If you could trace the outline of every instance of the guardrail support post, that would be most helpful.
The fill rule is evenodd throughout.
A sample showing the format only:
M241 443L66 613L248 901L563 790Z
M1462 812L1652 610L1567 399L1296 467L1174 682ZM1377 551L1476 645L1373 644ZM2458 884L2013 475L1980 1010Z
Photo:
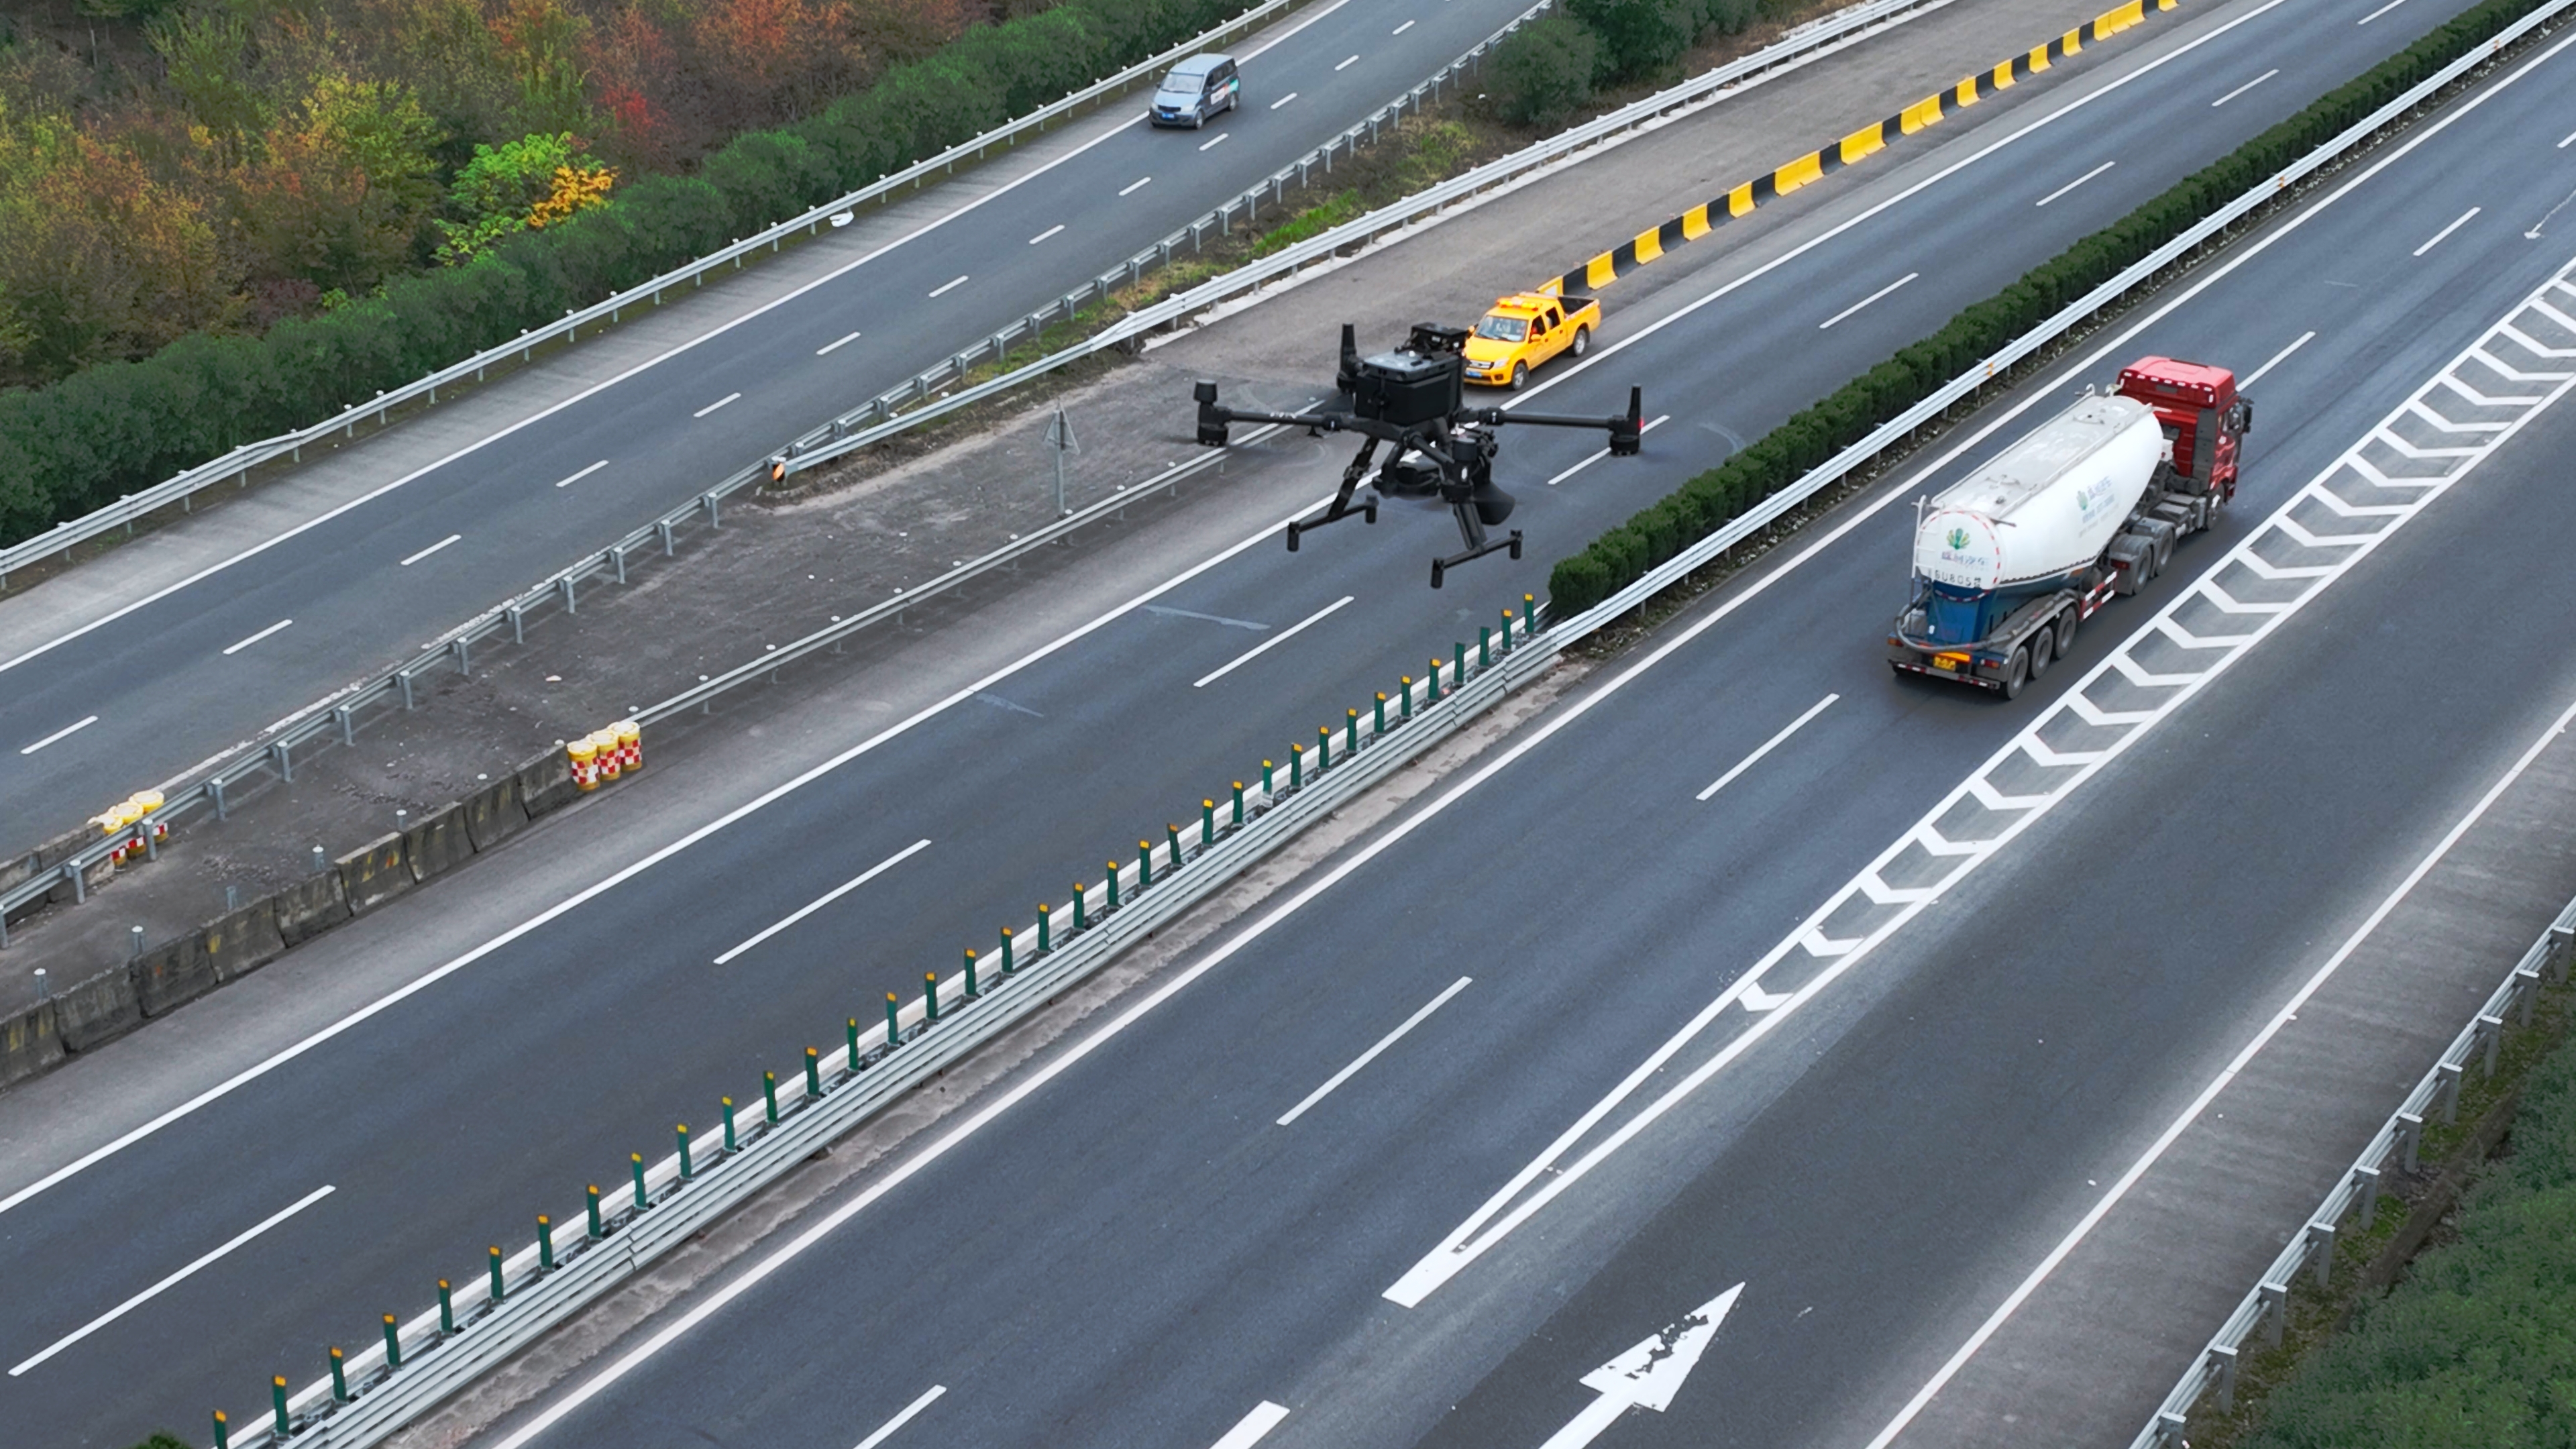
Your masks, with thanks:
M574 579L568 576L558 580L558 589L562 596L566 613L570 614L577 613L576 584Z
M804 1065L808 1100L820 1100L822 1090L819 1078L819 1050L810 1046L805 1049Z
M846 1046L848 1069L852 1074L860 1070L859 1030L856 1017L847 1018L846 1031Z
M1318 735L1318 764L1319 776L1329 770L1331 764L1330 749L1332 734L1329 725L1319 726Z
M1441 661L1435 658L1430 661L1430 667L1426 682L1426 705L1436 705L1439 698L1439 680Z
M291 1431L287 1403L287 1381L281 1374L272 1378L272 1392L275 1433L280 1440L287 1438Z
M470 678L470 642L468 638L460 637L451 642L451 649L455 657L459 674Z
M339 726L344 745L354 745L353 730L353 710L350 706L342 705L334 708L333 715Z
M1114 860L1107 863L1106 869L1107 877L1105 884L1106 893L1104 911L1115 911L1119 906L1118 888L1120 875L1120 868Z
M2164 1449L2186 1449L2187 1443L2184 1437L2187 1422L2184 1415L2168 1410L2159 1410L2156 1423L2156 1435L2158 1443Z
M1540 617L1535 605L1534 595L1524 593L1524 608L1522 613L1525 637L1534 636L1540 631L1541 626Z
M1232 785L1232 824L1238 828L1245 823L1244 800L1244 783L1236 780Z
M889 991L886 995L887 1044L890 1049L900 1045L899 1006L896 993Z
M626 559L626 551L623 544L610 547L608 553L613 563L615 581L622 586L627 583L625 563Z
M2419 1170L2419 1153L2424 1122L2422 1117L2412 1113L2400 1112L2395 1117L2403 1150L2402 1162L2405 1170L2411 1174Z
M1480 671L1491 667L1491 628L1480 625L1478 647L1479 667Z
M680 1177L683 1182L689 1181L693 1176L693 1164L690 1151L688 1126L684 1124L676 1124L675 1134L678 1152Z
M2500 1016L2481 1013L2476 1022L2478 1033L2484 1040L2484 1075L2491 1080L2498 1070L2503 1021Z
M1038 938L1037 950L1042 954L1051 951L1050 928L1050 909L1048 903L1040 902L1037 908Z
M675 541L673 525L668 519L657 521L655 526L666 555L668 557L675 555Z
M1453 688L1463 688L1465 681L1464 650L1463 642L1453 643Z
M451 1284L446 1279L438 1279L437 1284L440 1305L441 1331L443 1335L453 1335L456 1331L453 1309Z
M737 1139L733 1100L729 1096L720 1098L724 1127L724 1150L729 1154L737 1150Z
M2315 1275L2317 1286L2321 1291L2330 1286L2337 1229L2334 1224L2312 1221L2306 1227L2306 1232L2316 1259Z
M1346 751L1355 755L1359 747L1359 717L1356 709L1346 709Z
M587 1237L593 1242L604 1236L600 1204L600 1188L595 1184L589 1184L586 1190Z
M2267 1343L2276 1348L2282 1343L2286 1321L2288 1287L2286 1283L2265 1282L2258 1285L2258 1295L2264 1306L2263 1323Z
M1080 931L1089 928L1086 916L1086 889L1078 880L1074 885L1073 904L1075 930Z
M963 951L966 1000L971 1001L980 998L980 987L976 972L977 959L976 954L970 947Z
M1140 892L1152 885L1151 875L1152 861L1150 840L1139 840L1139 861L1140 873L1138 887Z
M338 1346L330 1346L327 1351L333 1398L336 1403L345 1403L351 1401L346 1382L343 1351Z
M386 1312L382 1317L388 1369L398 1370L401 1366L399 1331L395 1315Z
M513 604L504 610L511 625L514 643L524 645L523 609Z
M281 740L271 743L270 752L282 782L293 783L291 752L289 744ZM76 895L76 901L80 898Z
M555 1266L550 1217L540 1214L537 1218L540 1252L540 1267L542 1271L551 1271Z
M764 1071L764 1082L765 1114L767 1123L774 1125L779 1121L779 1115L774 1071Z
M1410 676L1401 676L1400 681L1400 718L1409 721L1413 714L1412 681Z
M927 972L925 976L925 1020L934 1024L938 1018L938 981L935 972Z
M408 670L398 670L395 676L400 688L404 703L404 707L407 712L415 709L415 703L412 685L412 677ZM567 586L568 606L569 612L569 588Z
M2355 1175L2360 1191L2357 1224L2360 1231L2367 1234L2376 1216L2381 1172L2376 1166L2362 1165L2355 1168Z
M489 1246L489 1300L495 1304L505 1301L504 1263L502 1252L498 1245Z
M649 1196L647 1188L645 1169L640 1153L630 1153L630 1159L636 1210L640 1213L649 1207Z
M216 1449L229 1449L228 1428L227 1416L220 1409L212 1413L212 1424Z
M1214 800L1203 798L1201 850L1204 850L1213 846L1214 824Z
M2461 1085L2465 1070L2460 1063L2438 1063L2435 1070L2441 1084L2442 1122L2446 1125L2456 1125Z
M1002 969L1006 977L1012 975L1016 969L1014 957L1014 938L1010 928L1004 926L1000 931Z
M1275 799L1276 792L1273 775L1273 763L1266 759L1262 763L1262 788L1265 806Z
M1302 745L1292 743L1290 769L1292 791L1302 789Z

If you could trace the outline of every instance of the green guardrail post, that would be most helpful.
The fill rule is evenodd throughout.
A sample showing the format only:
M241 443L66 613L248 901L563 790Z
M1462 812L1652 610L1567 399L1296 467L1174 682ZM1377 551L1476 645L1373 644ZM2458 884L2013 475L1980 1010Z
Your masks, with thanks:
M398 1370L401 1366L401 1355L398 1324L394 1313L385 1313L382 1318L388 1368Z
M452 1290L449 1280L439 1279L437 1283L440 1308L441 1328L442 1335L453 1335L456 1331L452 1299Z
M899 1006L897 994L889 990L886 995L887 1045L892 1048L900 1045Z
M1014 936L1011 928L1001 927L999 931L1001 946L1002 968L1006 977L1015 973L1016 968L1014 956Z
M1535 606L1535 600L1533 595L1525 593L1523 615L1525 637L1533 637L1540 631L1540 622Z
M283 1439L290 1434L290 1422L287 1404L287 1382L283 1375L274 1375L272 1381L272 1391L275 1431L278 1438Z
M630 1163L636 1210L640 1213L649 1208L649 1197L647 1187L645 1166L640 1153L630 1153Z
M1232 825L1239 827L1245 823L1244 794L1245 787L1243 782L1235 780L1232 784Z
M600 1188L595 1184L589 1184L586 1193L587 1237L595 1241L604 1236L600 1202Z
M537 1220L540 1249L540 1261L541 1271L550 1271L555 1267L550 1218L545 1215L538 1215Z
M724 1150L729 1154L737 1150L737 1140L735 1123L734 1104L731 1098L727 1096L720 1099L722 1109L724 1129Z
M496 1244L489 1248L490 1301L497 1303L505 1300L504 1264L502 1251Z
M1386 713L1387 695L1381 691L1376 693L1374 729L1376 733L1381 735L1386 732Z
M1266 759L1262 763L1262 788L1266 803L1273 801L1276 793L1273 775L1273 762Z
M1290 767L1291 783L1290 787L1292 791L1302 789L1302 745L1292 744Z
M1491 628L1480 625L1478 647L1479 671L1491 667Z
M1506 606L1501 611L1501 631L1500 640L1502 653L1508 655L1513 646L1512 629L1514 613Z
M1356 754L1359 747L1358 714L1357 709L1346 709L1345 747L1349 753Z
M965 999L972 1001L980 996L980 989L976 971L977 962L976 953L969 947L964 952Z
M1328 771L1331 764L1330 752L1332 732L1329 726L1325 725L1318 728L1318 765L1319 775Z
M1167 865L1174 870L1178 870L1182 863L1180 840L1180 833L1177 825L1167 822Z
M1203 799L1202 830L1201 849L1212 848L1214 831L1213 816L1215 805L1213 799Z
M1042 955L1052 950L1051 937L1050 905L1044 902L1039 902L1037 909L1038 941L1037 949Z
M228 1419L223 1411L217 1410L212 1412L212 1423L216 1449L229 1449L228 1428Z
M1119 887L1120 868L1115 861L1109 861L1106 866L1107 875L1106 884L1106 910L1113 911L1119 907Z
M810 1046L805 1049L804 1062L807 1100L817 1100L823 1095L819 1077L819 1050Z
M675 1133L679 1163L679 1171L682 1182L688 1181L693 1177L694 1171L690 1148L689 1131L687 1124L676 1124Z
M764 1071L765 1115L767 1123L775 1125L779 1120L779 1114L774 1071Z
M1075 930L1080 931L1088 929L1086 914L1087 891L1081 882L1074 882L1073 906Z
M935 972L925 972L925 985L926 1021L935 1023L938 1018L938 980Z
M1140 840L1138 857L1140 868L1138 888L1139 892L1150 887L1152 883L1151 875L1152 861L1150 840Z
M860 1069L859 1029L855 1016L847 1019L846 1036L846 1046L848 1070L854 1073Z
M1413 714L1412 680L1409 675L1400 677L1400 718L1409 721Z
M1464 651L1465 647L1463 642L1453 643L1453 674L1452 683L1453 689L1463 688L1465 678Z
M1437 704L1439 697L1441 660L1434 658L1430 661L1430 667L1426 682L1426 706Z
M350 1399L346 1383L343 1351L337 1345L328 1348L328 1356L333 1398L336 1402L347 1403Z

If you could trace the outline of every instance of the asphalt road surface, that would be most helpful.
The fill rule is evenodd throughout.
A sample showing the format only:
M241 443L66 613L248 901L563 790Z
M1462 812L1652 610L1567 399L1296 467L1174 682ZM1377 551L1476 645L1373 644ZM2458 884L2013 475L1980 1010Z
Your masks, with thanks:
M588 1162L652 1143L831 1022L989 934L1136 831L1100 802L1192 800L1266 750L1245 722L1331 719L1541 580L1545 558L1486 566L1434 596L1420 582L1447 522L1397 514L1376 530L1338 529L1291 559L1267 532L1137 608L656 861L512 928L449 975L190 1101L148 1105L139 1132L55 1150L66 1134L8 1120L52 1092L0 1097L0 1135L45 1145L0 1192L0 1263L49 1283L49 1314L12 1319L0 1352L20 1364L295 1203L305 1208L0 1386L0 1409L43 1443L113 1444L248 1398L273 1370L304 1382L327 1343L524 1231L527 1212L562 1199ZM1607 413L1643 378L1659 427L1644 458L1574 469L1589 440L1515 436L1507 453L1532 535L1576 540L1638 507L1942 318L2408 38L2348 3L2276 0L2221 9L2018 92L2005 118L1787 212L1784 224L1631 304L1595 361L1535 394L1551 410ZM1962 695L1890 694L1873 643L1901 594L1902 522L1892 508L1763 594L1710 640L1734 652L1623 759L1670 759L1676 739L1705 739L1709 779L1829 691L1848 696L1807 727L1835 755L1796 797L1799 823L1726 825L1708 848L1735 861L1723 905L1776 934L2009 731L2014 716ZM2465 123L2429 164L2327 211L2224 293L2176 315L2214 330L2139 343L2256 366L2306 330L2320 333L2263 380L2251 516L2309 446L2340 450L2449 332L2490 321L2487 291L2527 291L2523 208L2569 165L2544 139L2530 158ZM1249 1043L1278 1074L1306 1077L1352 1039L1408 978L1366 979L1359 959L1331 956L1302 973L1312 1000L1366 987L1356 1026L1270 1027L1250 971L1184 1001L1234 1016L1237 1036L1155 1025L1174 1049L1235 1068ZM1474 1051L1458 1061L1496 1115L1461 1115L1430 1146L1524 1154L1634 1055L1608 1042L1559 1077ZM1351 1138L1323 1199L1272 1183L1278 1202L1368 1201L1374 1226L1414 1251L1490 1189L1485 1171L1436 1172L1437 1187L1363 1184L1386 1140ZM1539 862L1552 839L1507 821L1482 832L1478 866L1421 870L1386 930L1415 929L1492 879L1499 854ZM1160 1347L1140 1344L1129 1384L1097 1358L1048 1370L1090 1385L1092 1411L1155 1413ZM1141 1154L1132 1185L1095 1157L1046 1201L1179 1202ZM953 1180L1018 1211L1035 1183L1086 1158L1071 1151ZM1319 1335L1347 1328L1348 1286L1325 1274L1297 1287ZM1329 486L1337 455L1282 469L1280 517ZM2395 270L2293 305L2348 258L2393 249ZM2409 256L2483 186L2488 218ZM1596 781L1545 818L1572 822L1620 793ZM1217 1261L1281 1263L1256 1234L1232 1239ZM886 871L784 930L770 929L886 861ZM1216 680L1268 631L1321 621ZM1522 990L1598 994L1596 980L1563 971ZM1028 1413L1064 1413L1036 1372L1022 1377ZM1478 965L1414 941L1407 953L1462 976ZM1727 788L1737 809L1775 787L1751 773ZM1908 272L1918 278L1828 329L1822 325ZM1122 1069L1108 1096L1157 1092ZM1288 1149L1236 1143L1205 1163ZM1624 874L1611 899L1662 892ZM1191 1415L1232 1398L1211 1378ZM1674 1014L1658 1007L1619 1020L1661 1028ZM1174 1143L1210 1141L1196 1123L1174 1125ZM1472 987L1443 1012L1505 994ZM1810 668L1864 680L1837 691Z

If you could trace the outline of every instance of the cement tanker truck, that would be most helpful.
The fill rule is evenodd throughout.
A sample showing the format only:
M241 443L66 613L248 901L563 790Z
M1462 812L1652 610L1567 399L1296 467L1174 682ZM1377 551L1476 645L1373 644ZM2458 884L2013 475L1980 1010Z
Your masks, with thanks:
M2178 539L2206 528L2235 492L2239 446L2251 423L2251 404L2237 395L2232 371L2150 356L2122 370L2115 392L2083 397L1923 506L1915 535L1912 597L1886 640L1895 671L1974 683L2012 699L2066 652L2080 623L2115 595L2134 594L2161 571Z

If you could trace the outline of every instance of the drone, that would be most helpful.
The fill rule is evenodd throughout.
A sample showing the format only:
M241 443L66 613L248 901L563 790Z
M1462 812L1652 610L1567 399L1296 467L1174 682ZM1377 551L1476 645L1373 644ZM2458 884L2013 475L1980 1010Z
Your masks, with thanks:
M1198 409L1196 442L1213 448L1227 445L1229 424L1243 422L1306 427L1311 434L1354 431L1366 439L1344 472L1336 496L1318 515L1286 524L1287 550L1297 552L1302 534L1355 515L1374 525L1382 496L1436 500L1452 509L1465 550L1431 562L1431 587L1441 588L1447 570L1499 550L1521 559L1524 536L1516 528L1500 539L1488 536L1509 518L1516 500L1492 481L1499 429L1505 423L1605 429L1612 456L1634 456L1642 449L1642 389L1632 387L1626 414L1609 418L1509 412L1497 407L1467 407L1463 401L1463 355L1468 329L1417 322L1405 343L1393 351L1363 358L1358 353L1353 325L1342 325L1336 399L1318 411L1283 413L1234 408L1219 404L1217 383L1200 379L1192 390ZM1383 464L1376 460L1382 443L1394 446Z

